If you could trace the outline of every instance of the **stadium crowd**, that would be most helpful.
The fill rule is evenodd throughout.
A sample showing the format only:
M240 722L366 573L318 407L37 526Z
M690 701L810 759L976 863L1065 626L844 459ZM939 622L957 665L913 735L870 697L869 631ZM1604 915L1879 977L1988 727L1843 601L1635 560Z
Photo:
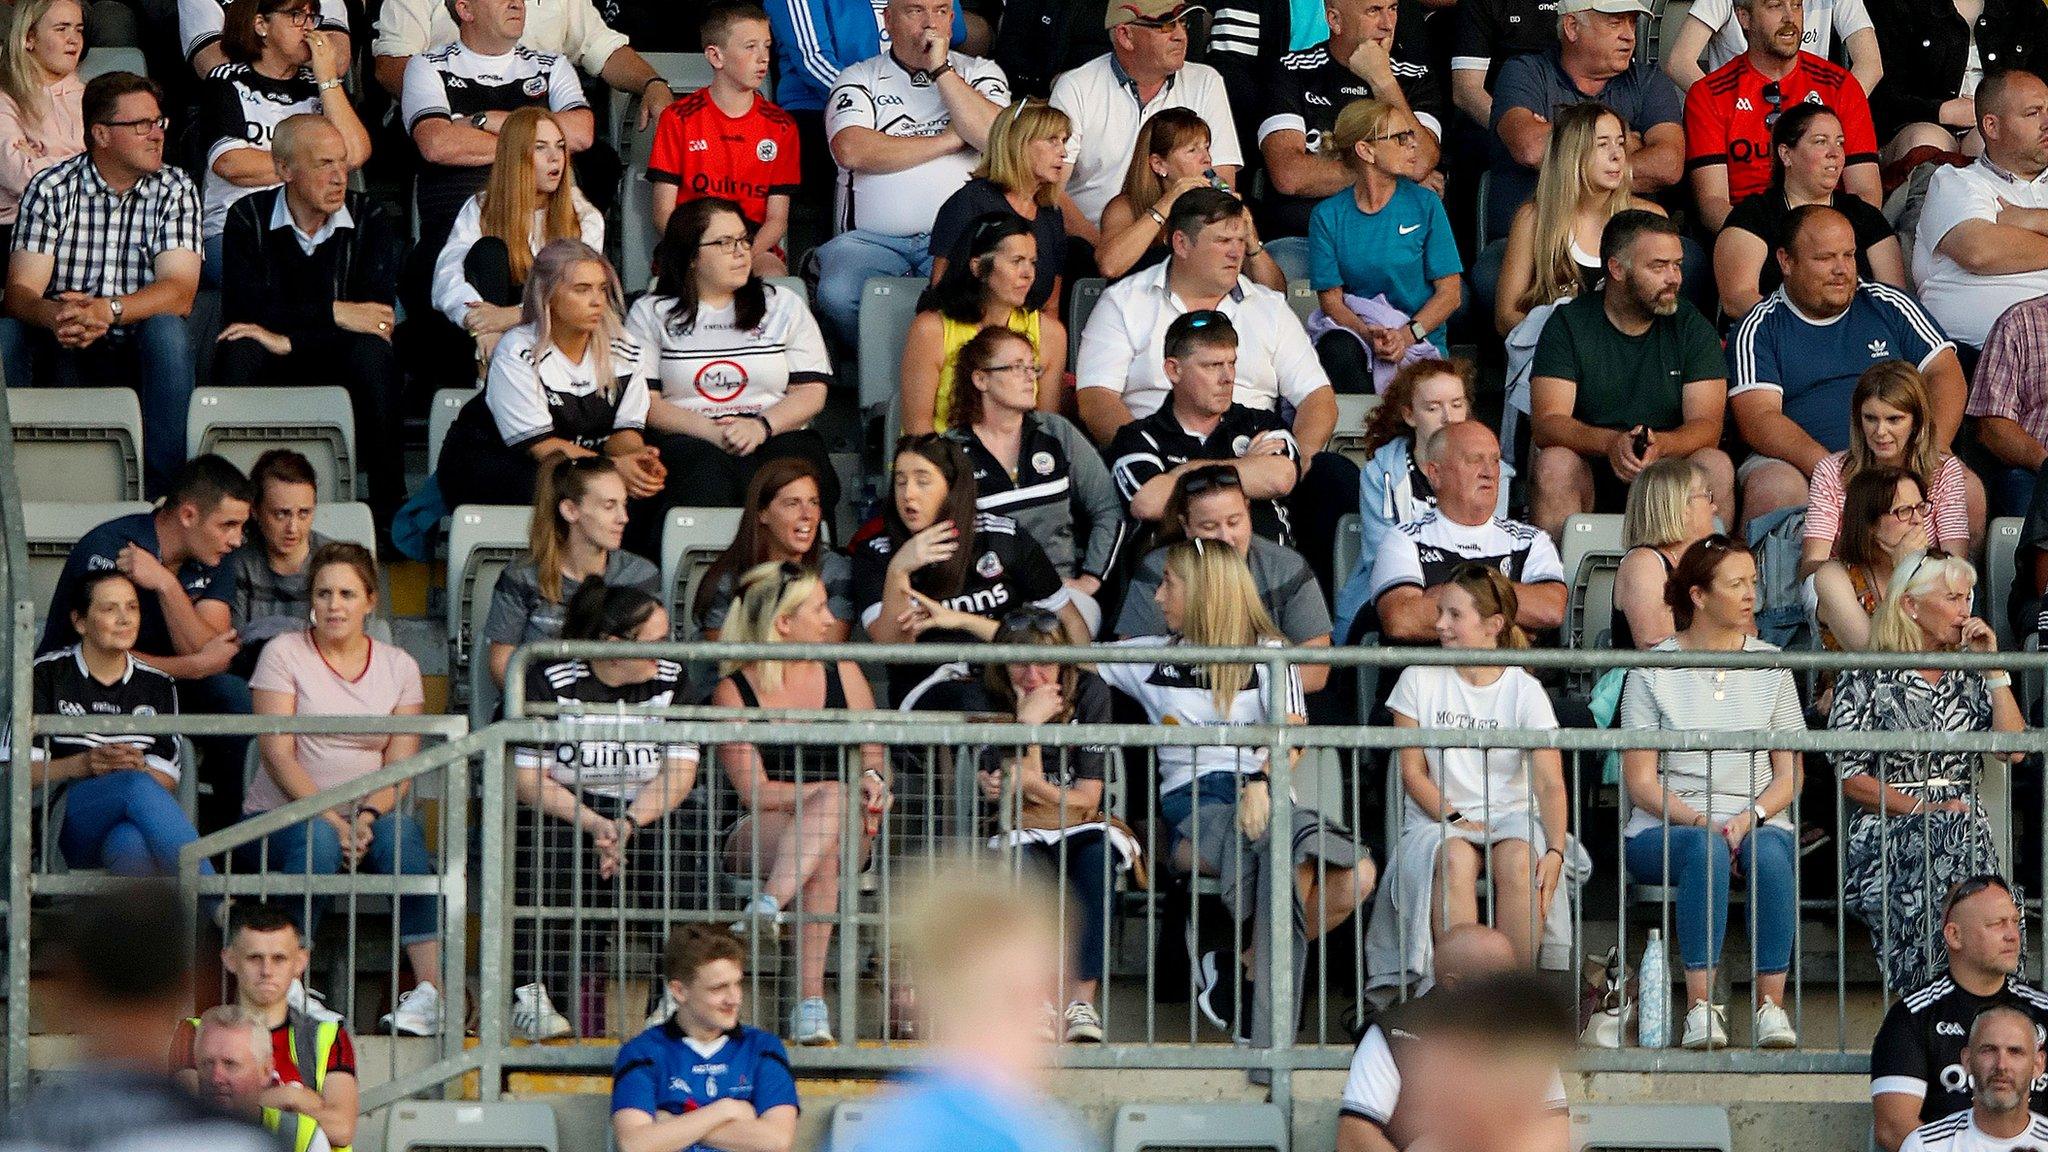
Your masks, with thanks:
M379 559L460 504L531 502L530 551L496 582L477 652L500 687L564 705L669 704L693 698L680 664L628 658L542 662L504 686L511 650L535 639L1099 643L1096 665L860 665L798 659L724 667L710 703L764 709L904 707L1088 724L1122 716L1187 727L1305 721L1528 730L1589 723L1585 701L1515 666L1509 650L1560 642L1571 582L1558 542L1574 514L1624 515L1612 647L1671 651L1996 651L1995 613L2027 636L2048 568L2048 10L2035 0L1723 0L1695 5L1650 62L1643 0L1045 3L1041 0L739 0L673 9L644 0L227 0L15 0L0 66L0 224L8 251L0 347L8 388L122 384L141 398L145 489L157 506L83 531L47 608L34 685L37 712L414 715L426 707L419 662L379 626ZM1835 787L1789 753L1629 751L1619 765L1627 825L1613 857L1585 860L1557 753L1410 748L1396 755L1398 795L1352 782L1403 829L1377 859L1341 821L1303 806L1275 833L1262 751L1189 745L1156 756L1161 861L1146 861L1107 792L1101 749L991 748L975 766L986 797L1019 804L1013 838L1100 927L1117 872L1215 875L1232 920L1261 915L1266 850L1292 845L1298 946L1367 917L1373 985L1413 991L1543 959L1590 867L1673 888L1688 1049L1731 1042L1715 989L1734 879L1752 901L1754 1043L1798 1044L1786 1003L1801 848L1844 837L1847 908L1870 928L1894 1007L1872 1057L1879 1143L1934 1148L1972 1107L1947 1066L2008 1065L2011 1009L2048 1023L2048 997L2017 982L2012 902L1967 755L1840 757L1845 827L1800 827L1795 798ZM801 905L792 1042L832 1043L825 972L845 836L862 862L897 803L890 750L866 746L850 779L796 745L649 746L600 737L518 760L523 898L659 907L691 793L724 786L742 805L715 858L762 878L735 929L768 937ZM71 866L163 874L195 837L404 760L418 738L285 735L203 741L197 822L176 804L176 740L57 737L38 753L37 778L65 790L57 844ZM622 1149L787 1147L796 1101L780 1039L737 1025L744 953L728 934L694 927L670 940L653 1027L621 1051L614 1121ZM295 983L320 912L234 909L225 957L238 997L181 1034L175 1063L227 1107L288 1113L345 1148L356 1118L348 1034ZM2010 674L1849 671L1814 695L1786 672L1670 668L1619 675L1601 721L1626 730L2020 730ZM315 470L289 450L242 470L185 442L200 363L215 384L338 383L350 394L378 548L314 535ZM820 419L842 388L871 276L929 277L906 334L873 508L836 468ZM437 865L402 787L271 835L241 868L427 874ZM1113 645L1437 645L1475 650L1473 665L1405 669L1379 686L1305 665L1274 693L1265 667L1126 662ZM660 535L670 509L737 507L741 526L692 603L665 608ZM439 908L412 894L395 911L413 982L382 1023L400 1035L441 1032ZM551 927L513 995L515 1026L536 1039L569 1035L565 957L603 942ZM1346 1149L1388 1147L1401 1081L1387 1031L1362 1045L1347 1097ZM1255 953L1189 940L1198 1002L1217 1027L1256 1034ZM1047 1028L1068 1042L1102 1041L1103 940L1094 929L1046 999ZM474 386L428 477L407 491L406 419L435 388ZM2025 517L2016 588L1983 587L1978 560L1992 516ZM702 47L710 84L680 93L641 54ZM152 73L79 74L88 46L140 45ZM620 220L644 212L659 236L648 267L621 266ZM695 1084L722 1042L751 1099ZM1982 1074L1980 1137L2011 1120ZM1341 427L1339 395L1378 397L1363 427ZM1337 571L1339 521L1357 515L1364 546Z

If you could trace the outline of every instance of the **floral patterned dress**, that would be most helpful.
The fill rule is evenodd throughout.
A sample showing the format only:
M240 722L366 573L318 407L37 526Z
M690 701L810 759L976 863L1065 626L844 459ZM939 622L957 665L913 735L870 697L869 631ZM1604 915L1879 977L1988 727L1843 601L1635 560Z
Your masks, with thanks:
M1870 928L1889 991L1900 994L1926 985L1945 968L1938 918L1946 894L1955 883L1976 873L2002 871L1988 822L1976 791L1983 758L1977 753L1837 752L1836 769L1841 779L1864 774L1925 801L1926 812L1884 815L1851 805L1846 846L1845 907ZM1979 674L1948 672L1932 683L1916 671L1845 671L1836 683L1829 724L1831 730L1942 732L1989 732L1992 721L1992 699ZM1971 804L1968 812L1937 810L1940 804L1959 799Z

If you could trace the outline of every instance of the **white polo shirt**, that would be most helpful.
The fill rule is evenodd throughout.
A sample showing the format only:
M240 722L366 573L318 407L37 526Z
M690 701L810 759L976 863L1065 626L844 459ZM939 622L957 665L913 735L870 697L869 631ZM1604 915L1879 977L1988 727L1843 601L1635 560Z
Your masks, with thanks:
M1121 279L1106 290L1088 319L1076 361L1077 388L1106 388L1120 393L1134 418L1141 419L1157 411L1170 395L1171 385L1164 375L1163 348L1166 329L1189 308L1167 288L1170 259ZM1282 295L1241 275L1236 288L1216 308L1231 319L1239 340L1234 402L1249 408L1273 411L1282 397L1297 407L1313 392L1331 386L1302 325Z
M1801 50L1829 60L1833 42L1838 38L1844 42L1859 32L1874 27L1863 0L1803 0L1803 33ZM1746 51L1746 38L1734 16L1735 0L1697 0L1688 13L1713 31L1705 51L1706 71L1713 72Z
M2048 170L2031 181L2022 181L1981 157L1967 167L1938 167L1929 183L1916 238L1912 267L1922 305L1956 342L1981 348L1994 322L2013 304L2048 293L2048 267L2022 273L1986 276L1969 273L1937 247L1955 226L1970 220L1996 221L1999 198L2018 208L2048 209Z
M1104 207L1120 192L1143 122L1165 108L1186 108L1198 113L1211 129L1211 159L1215 165L1242 167L1243 158L1226 89L1220 73L1209 65L1190 62L1168 79L1149 104L1140 105L1135 84L1109 53L1057 77L1049 101L1069 116L1080 148L1066 190L1090 222L1099 222Z
M525 22L519 44L535 51L566 56L583 74L598 76L611 55L628 44L627 36L608 27L591 0L525 0ZM384 0L378 14L372 52L376 56L408 57L457 39L458 29L443 0Z
M840 170L835 209L840 231L859 230L900 237L929 233L943 203L969 179L980 158L980 152L966 147L898 172L874 173ZM906 70L888 50L842 69L826 100L825 127L828 141L847 127L862 127L894 137L931 137L950 129L951 115L938 86L926 72ZM953 52L947 58L953 72L999 108L1010 104L1010 93L1005 75L994 62Z

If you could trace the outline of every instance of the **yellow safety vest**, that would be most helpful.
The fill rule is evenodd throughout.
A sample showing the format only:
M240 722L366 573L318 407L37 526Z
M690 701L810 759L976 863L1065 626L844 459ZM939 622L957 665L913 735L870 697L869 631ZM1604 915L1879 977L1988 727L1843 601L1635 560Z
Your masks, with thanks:
M339 1034L340 1024L335 1021L314 1021L300 1013L290 1012L286 1020L293 1040L294 1059L301 1078L314 1092L319 1093L324 1085L328 1058ZM307 1152L318 1129L317 1120L302 1114L290 1113L294 1120L293 1152ZM280 1131L287 1112L265 1106L261 1115L263 1126L273 1133ZM331 1152L352 1152L352 1146L334 1146ZM200 1023L199 1018L187 1018L196 1030ZM310 1034L305 1024L313 1024Z

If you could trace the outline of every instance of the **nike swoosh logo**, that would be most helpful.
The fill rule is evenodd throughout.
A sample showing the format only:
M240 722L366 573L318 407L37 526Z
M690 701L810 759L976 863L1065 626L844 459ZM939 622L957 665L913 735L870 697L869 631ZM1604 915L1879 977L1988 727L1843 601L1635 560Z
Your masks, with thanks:
M1408 235L1419 229L1423 225L1417 224L1399 227L1398 230L1399 235L1404 236Z

